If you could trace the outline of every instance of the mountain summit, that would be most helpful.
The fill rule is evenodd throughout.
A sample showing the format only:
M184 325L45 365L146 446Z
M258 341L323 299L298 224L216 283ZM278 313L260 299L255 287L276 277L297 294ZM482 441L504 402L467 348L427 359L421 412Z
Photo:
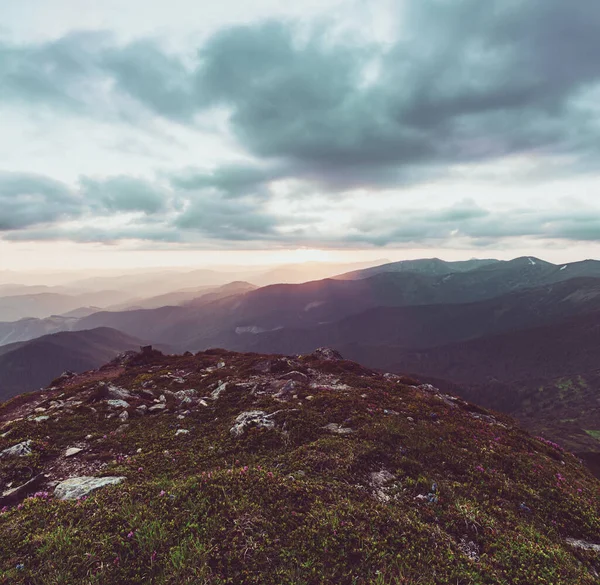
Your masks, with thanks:
M296 357L233 353L222 350L168 357L148 347L140 353L128 352L99 370L60 378L43 391L20 396L0 406L0 531L3 553L0 563L0 583L204 584L367 584L373 583L598 584L600 566L600 485L573 455L520 429L511 418L482 409L409 378L369 370L327 349Z

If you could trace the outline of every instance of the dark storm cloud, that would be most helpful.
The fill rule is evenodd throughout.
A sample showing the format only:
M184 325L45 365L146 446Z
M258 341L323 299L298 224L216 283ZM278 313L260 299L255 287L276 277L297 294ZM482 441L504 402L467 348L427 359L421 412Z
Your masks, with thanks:
M79 90L93 79L109 81L114 92L141 103L155 114L191 125L194 115L215 106L229 108L231 129L241 144L256 157L286 161L288 171L336 187L398 184L412 173L419 180L415 167L444 165L542 149L557 153L597 149L598 130L589 126L594 113L577 102L584 92L600 82L600 4L595 0L532 0L528 2L463 0L408 0L403 38L390 47L335 39L323 27L304 39L291 24L275 22L231 28L217 33L199 48L195 63L188 64L179 56L168 54L150 39L119 47L105 35L84 33L32 47L0 47L0 95L5 99L70 103L87 99ZM378 72L367 80L368 66Z
M333 195L353 188L390 189L423 182L441 177L454 163L492 162L505 156L533 153L548 172L558 167L563 175L594 169L600 150L600 109L596 98L600 93L600 8L599 0L489 0L407 0L402 37L388 46L335 35L324 26L307 33L288 23L274 22L225 29L210 37L191 58L168 53L151 39L120 46L109 34L82 33L31 46L0 45L0 101L37 107L61 107L76 113L100 116L130 106L200 131L196 116L226 109L230 133L257 164L225 165L210 171L191 169L167 176L165 187L125 177L104 180L82 179L76 195L63 186L38 185L36 210L22 206L23 196L0 196L13 204L0 217L0 229L17 229L76 215L140 214L146 218L128 231L113 232L116 238L135 232L149 239L177 240L195 235L221 240L290 240L311 237L310 225L293 231L289 218L275 216L266 206L273 196L269 184L278 179L291 179ZM399 219L380 214L359 219L342 241L380 244L447 239L457 235L475 239L526 236L590 240L600 238L597 209L581 215L570 209L563 214L519 209L500 213L487 210L483 191L479 203L465 202L436 211L406 211ZM163 227L158 229L155 218L163 214Z
M33 174L0 172L0 231L17 230L41 224L51 223L76 216L81 212L81 206L78 197L64 184L47 177Z

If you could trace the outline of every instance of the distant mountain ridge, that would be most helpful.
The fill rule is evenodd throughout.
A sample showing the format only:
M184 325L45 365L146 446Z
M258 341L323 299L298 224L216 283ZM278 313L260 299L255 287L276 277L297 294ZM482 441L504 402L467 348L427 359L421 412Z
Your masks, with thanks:
M37 389L46 385L66 370L81 372L96 368L112 359L121 352L139 349L144 342L114 329L106 328L99 328L87 331L64 332L43 336L33 340L0 347L0 402L20 393Z

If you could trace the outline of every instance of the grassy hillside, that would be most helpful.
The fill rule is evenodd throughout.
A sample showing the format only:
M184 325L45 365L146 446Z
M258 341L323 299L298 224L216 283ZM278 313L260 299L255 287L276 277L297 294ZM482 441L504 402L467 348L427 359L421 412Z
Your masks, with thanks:
M56 384L50 389L14 399L0 407L0 452L29 439L30 455L0 457L0 477L5 491L36 476L38 484L10 501L0 515L0 584L226 584L502 584L591 585L599 583L600 484L577 459L554 444L531 437L506 416L494 414L400 376L379 374L325 352L294 358L215 351L185 356L141 355ZM59 500L62 480L80 476L115 476L121 483L96 490L83 500ZM67 458L69 447L82 450Z

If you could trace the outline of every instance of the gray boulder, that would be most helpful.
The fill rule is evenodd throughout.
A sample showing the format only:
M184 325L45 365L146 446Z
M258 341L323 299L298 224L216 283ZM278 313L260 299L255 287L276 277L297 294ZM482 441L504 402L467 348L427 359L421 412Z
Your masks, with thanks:
M231 435L235 437L240 437L251 427L264 428L270 430L275 427L275 422L270 418L274 415L268 415L263 411L248 411L242 413L236 417L234 426L230 430Z
M110 485L116 485L126 480L126 477L91 477L83 476L68 479L59 483L55 488L54 495L57 499L64 500L74 500L85 496L95 490Z
M32 453L31 445L32 441L31 440L27 440L6 449L0 452L0 458L9 457L23 457L28 455Z

